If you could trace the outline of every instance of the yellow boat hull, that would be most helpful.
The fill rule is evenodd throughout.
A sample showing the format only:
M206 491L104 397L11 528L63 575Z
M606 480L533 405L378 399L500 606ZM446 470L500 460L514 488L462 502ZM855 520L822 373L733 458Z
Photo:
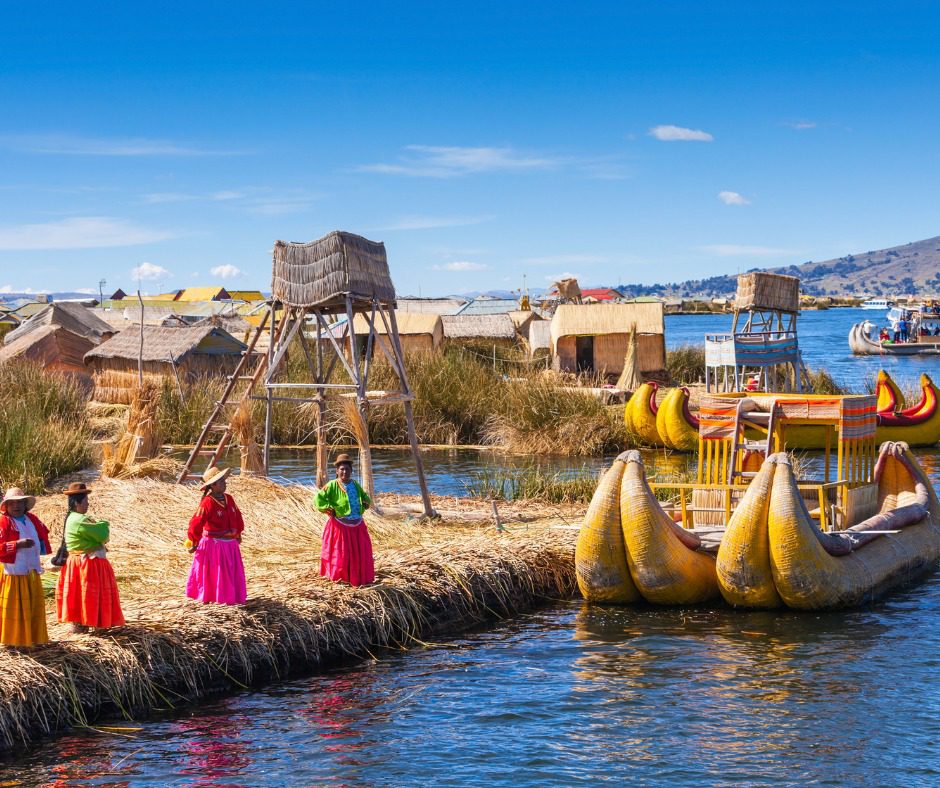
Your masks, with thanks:
M633 394L626 404L624 411L624 420L627 428L642 444L653 447L657 447L662 445L656 422L656 407L655 402L658 385L652 381L642 384Z
M681 388L676 388L669 391L659 405L656 415L656 427L662 445L673 450L690 452L698 450L698 425L691 422L688 407L689 394L687 389Z

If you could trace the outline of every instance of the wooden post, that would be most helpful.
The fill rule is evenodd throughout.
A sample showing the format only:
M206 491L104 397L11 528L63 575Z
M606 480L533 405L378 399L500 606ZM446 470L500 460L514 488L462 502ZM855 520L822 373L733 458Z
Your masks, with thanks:
M396 317L393 309L389 309L388 314L391 330L389 334L389 339L393 347L398 360L397 369L403 392L407 397L403 404L405 415L409 442L415 462L425 516L434 517L434 511L431 504L421 456L416 437L413 409L411 398L412 393L408 384L403 359L403 352L400 344ZM383 311L383 320L385 316Z
M358 439L360 460L360 475L363 487L376 504L369 439L367 418L368 406L366 399L365 382L362 370L362 359L359 353L357 337L355 333L354 318L355 310L351 297L347 294L345 301L348 319L351 359L351 365L354 376L353 382L356 386L356 414L360 423L355 431ZM375 329L370 320L370 334L366 344L371 345Z
M266 401L265 406L265 428L263 452L263 471L265 476L269 475L271 438L273 415L273 409L272 388L265 386ZM273 371L270 366L274 355L276 312L277 302L272 299L270 307L270 338L268 343L266 377L271 380Z

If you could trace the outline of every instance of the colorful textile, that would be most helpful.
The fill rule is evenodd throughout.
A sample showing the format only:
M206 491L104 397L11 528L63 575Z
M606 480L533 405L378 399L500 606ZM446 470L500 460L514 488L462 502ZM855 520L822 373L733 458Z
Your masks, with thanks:
M202 603L241 604L245 602L247 596L245 575L238 541L234 539L226 539L203 536L200 541L193 557L193 563L187 584L186 595Z
M96 550L108 542L109 538L109 522L102 520L95 520L87 515L72 511L68 516L65 527L65 541L69 553L86 553Z
M8 646L29 646L49 642L45 616L45 602L41 578L38 573L32 572L25 575L11 575L0 572L0 644Z
M319 511L326 513L328 509L332 509L334 514L338 518L350 517L351 511L350 498L340 481L334 479L318 491L316 498L316 506ZM371 499L361 486L354 480L350 480L349 486L354 487L360 501L360 513L371 506Z
M346 525L339 521L335 516L331 516L324 527L322 542L320 565L320 575L335 581L347 581L352 587L371 583L375 580L374 561L371 540L365 522L361 520L358 525Z
M70 553L68 560L61 570L55 596L58 620L63 623L69 622L97 628L124 626L125 620L121 609L116 579L110 563L105 557L97 557L79 553Z
M244 522L241 513L232 496L224 493L225 503L221 503L211 495L205 495L202 499L197 510L191 519L188 530L188 541L190 546L199 544L204 535L215 537L229 537L239 539L244 529Z
M21 537L15 521L9 515L3 514L0 517L0 563L10 564L15 562L17 550L16 543ZM25 516L34 527L38 536L39 554L46 555L52 552L48 537L48 530L39 518L28 511Z

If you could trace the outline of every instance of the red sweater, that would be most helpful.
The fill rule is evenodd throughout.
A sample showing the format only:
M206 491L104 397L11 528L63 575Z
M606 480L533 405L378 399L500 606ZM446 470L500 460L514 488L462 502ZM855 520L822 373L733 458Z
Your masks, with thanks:
M203 497L196 512L191 519L188 530L188 539L193 545L197 545L204 534L211 537L230 536L240 539L244 526L242 515L231 495L226 493L224 507L209 494Z
M21 538L14 519L3 513L0 517L0 562L7 563L14 563L17 551L16 542ZM46 555L52 553L48 535L48 529L36 516L27 511L26 515L36 529L40 544L40 555Z

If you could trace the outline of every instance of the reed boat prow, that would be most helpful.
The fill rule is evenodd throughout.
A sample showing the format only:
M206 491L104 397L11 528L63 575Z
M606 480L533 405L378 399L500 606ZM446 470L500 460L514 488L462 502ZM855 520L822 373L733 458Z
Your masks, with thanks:
M638 451L626 452L626 468L623 476L620 499L621 519L628 563L633 580L644 599L654 604L675 605L700 603L717 597L719 593L713 556L699 550L701 539L694 533L681 527L665 512L648 484L643 463Z
M940 505L929 481L904 443L889 442L882 445L875 471L877 490L877 512L844 531L824 533L812 520L798 489L789 461L777 463L771 493L768 526L774 584L784 603L791 608L816 610L858 605L875 599L886 591L935 567L940 554Z

